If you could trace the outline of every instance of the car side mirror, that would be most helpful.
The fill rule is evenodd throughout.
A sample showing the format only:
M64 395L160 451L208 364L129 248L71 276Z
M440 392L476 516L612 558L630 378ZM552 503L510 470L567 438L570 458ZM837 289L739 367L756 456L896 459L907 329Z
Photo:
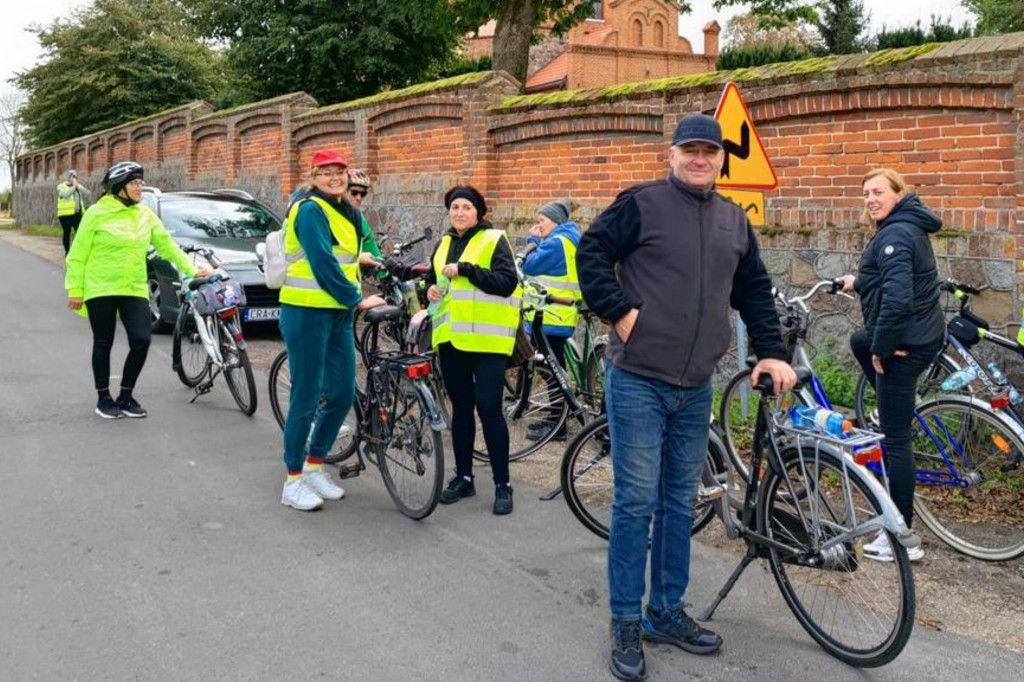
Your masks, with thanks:
M260 242L256 244L255 249L258 261L262 264L265 260L266 246L264 242Z

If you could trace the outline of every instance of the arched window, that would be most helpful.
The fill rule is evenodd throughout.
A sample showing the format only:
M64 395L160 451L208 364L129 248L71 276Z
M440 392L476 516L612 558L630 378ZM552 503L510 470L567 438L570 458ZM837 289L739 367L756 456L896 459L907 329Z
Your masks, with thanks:
M660 21L655 21L653 31L653 41L656 48L665 48L665 25Z
M635 46L643 46L643 25L640 19L634 19L632 26L632 41Z

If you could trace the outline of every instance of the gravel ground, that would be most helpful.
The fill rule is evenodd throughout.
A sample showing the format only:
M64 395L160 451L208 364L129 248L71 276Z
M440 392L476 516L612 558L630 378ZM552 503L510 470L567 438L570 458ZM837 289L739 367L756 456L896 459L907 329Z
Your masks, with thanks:
M948 548L923 529L926 555L923 561L914 565L917 594L917 626L947 631L1024 652L1024 560L999 563L985 563L963 556ZM550 443L539 452L512 466L513 479L549 490L558 486L559 466L565 443ZM269 325L262 330L247 331L252 365L265 372L283 346L275 328ZM25 234L9 229L0 229L0 237L26 250L58 263L63 262L63 250L59 239ZM727 541L718 524L713 523L697 537L698 543L721 547L732 544L739 559L743 545ZM579 426L570 425L570 440L575 434ZM549 503L562 506L561 497Z

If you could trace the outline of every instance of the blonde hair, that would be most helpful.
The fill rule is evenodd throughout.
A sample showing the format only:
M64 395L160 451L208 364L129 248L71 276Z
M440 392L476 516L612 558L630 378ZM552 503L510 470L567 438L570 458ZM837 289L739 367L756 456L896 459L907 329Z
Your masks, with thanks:
M869 171L863 176L861 184L862 186L871 180L877 177L884 177L888 182L892 190L902 197L912 190L901 174L890 168L877 168ZM861 222L873 226L878 225L871 217L865 205L861 218Z

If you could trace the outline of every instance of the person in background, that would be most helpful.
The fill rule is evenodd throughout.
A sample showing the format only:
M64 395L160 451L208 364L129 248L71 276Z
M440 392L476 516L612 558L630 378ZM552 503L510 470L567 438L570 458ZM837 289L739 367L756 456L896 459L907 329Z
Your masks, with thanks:
M84 213L79 232L66 257L65 287L69 297L68 306L74 311L86 310L93 333L92 366L98 399L95 411L99 417L107 419L147 417L147 413L133 396L134 387L146 360L151 338L151 324L147 267L147 254L151 244L160 256L174 265L183 276L194 276L196 272L185 253L175 243L158 217L147 207L141 205L144 171L138 163L128 161L115 164L104 175L102 184L105 194ZM119 316L128 338L129 350L122 373L118 398L114 401L109 390L110 357Z
M68 254L73 233L79 228L86 206L86 201L91 195L88 189L79 183L76 170L69 170L65 182L60 183L57 187L57 216L62 229L62 239L65 255Z
M444 234L431 258L432 267L426 276L428 301L439 304L433 318L432 344L439 357L444 383L452 404L452 442L456 465L455 476L441 494L440 503L449 504L476 495L472 467L476 431L474 409L480 418L495 485L493 514L504 515L513 512L512 488L509 483L509 432L503 409L504 379L507 360L513 350L520 317L521 298L512 250L504 232L494 228L485 218L487 206L483 196L472 186L457 185L447 192L444 199L452 227Z
M581 235L580 227L570 220L570 207L566 200L558 200L540 207L537 214L537 223L530 228L528 240L527 254L522 265L522 273L530 280L543 286L549 294L565 300L571 299L573 303L552 303L546 307L543 319L543 331L559 364L565 369L564 349L575 330L579 315L576 303L582 300L576 265L576 253ZM539 422L530 426L527 437L532 440L539 440L553 427L550 423ZM560 390L554 376L549 376L549 395L558 396ZM566 428L564 423L552 440L566 440ZM526 333L531 333L529 320Z
M383 260L380 249L377 243L375 233L371 227L361 207L370 190L371 183L369 175L361 169L348 169L349 180L347 200L353 207L360 211L362 236L360 263L363 267L378 268Z
M884 449L891 496L909 528L912 524L916 469L911 446L917 378L934 360L945 345L946 326L941 306L937 265L929 236L939 231L942 223L909 188L902 176L892 169L880 168L869 171L861 181L865 206L864 221L877 229L860 258L857 276L843 275L844 291L855 290L860 296L865 327L851 334L851 349L868 379L876 389L879 425L885 436ZM880 561L893 561L893 550L883 529L873 542L864 546L864 557ZM920 546L906 550L911 561L920 561L924 553Z

